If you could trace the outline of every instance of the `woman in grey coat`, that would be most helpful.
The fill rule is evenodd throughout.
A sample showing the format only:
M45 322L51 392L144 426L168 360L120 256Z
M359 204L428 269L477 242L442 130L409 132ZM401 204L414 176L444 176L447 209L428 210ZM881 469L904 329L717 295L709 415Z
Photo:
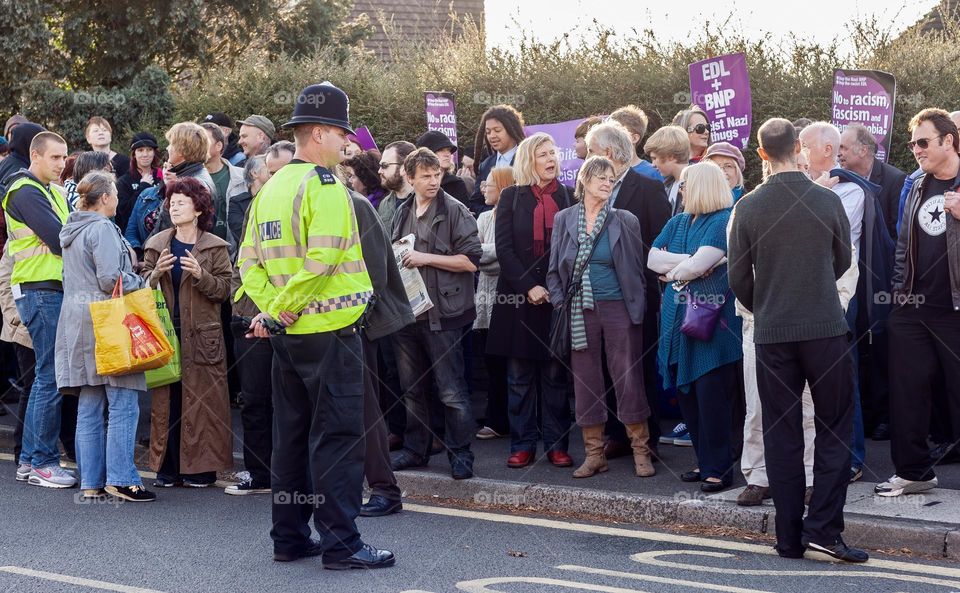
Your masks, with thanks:
M60 233L64 273L64 297L56 343L56 373L58 389L80 393L77 429L77 461L81 476L81 486L84 498L98 498L107 493L124 500L138 502L155 500L155 494L145 490L134 463L135 434L139 415L138 392L147 390L144 372L108 377L96 374L95 341L89 303L110 299L118 278L122 279L123 291L128 292L144 287L144 280L133 272L130 251L119 230L110 219L115 214L118 201L114 175L96 170L85 176L78 185L80 210L70 214ZM104 406L109 408L108 426L104 429Z

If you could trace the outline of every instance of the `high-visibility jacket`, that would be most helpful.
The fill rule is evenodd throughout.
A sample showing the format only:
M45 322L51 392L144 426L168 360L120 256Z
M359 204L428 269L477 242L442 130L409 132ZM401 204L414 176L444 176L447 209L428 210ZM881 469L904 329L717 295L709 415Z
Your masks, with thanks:
M30 227L6 213L7 205L11 196L25 186L32 186L38 189L48 200L54 212L63 224L66 220L69 213L69 208L65 197L52 184L49 189L30 176L22 176L12 183L2 201L8 236L7 245L14 263L11 279L11 285L33 282L55 281L62 282L63 276L63 263L61 257L51 252Z
M308 334L334 331L354 324L361 316L374 291L363 259L357 221L352 201L345 188L330 171L310 163L292 163L283 167L264 185L251 205L245 236L237 257L243 284L236 296L248 295L260 310L277 319L282 311L300 314L299 319L286 329L289 334Z

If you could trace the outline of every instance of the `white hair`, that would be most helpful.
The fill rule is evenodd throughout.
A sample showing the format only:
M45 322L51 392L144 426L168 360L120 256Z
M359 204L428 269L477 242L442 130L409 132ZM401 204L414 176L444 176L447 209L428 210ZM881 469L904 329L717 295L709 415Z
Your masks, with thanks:
M635 154L635 149L628 131L623 125L615 121L608 120L591 128L584 139L588 146L595 140L600 151L610 150L610 157L612 161L623 164L631 162Z
M814 140L816 146L825 146L828 144L832 146L834 157L838 156L841 139L841 135L839 129L831 123L822 121L810 124L801 131L800 135Z

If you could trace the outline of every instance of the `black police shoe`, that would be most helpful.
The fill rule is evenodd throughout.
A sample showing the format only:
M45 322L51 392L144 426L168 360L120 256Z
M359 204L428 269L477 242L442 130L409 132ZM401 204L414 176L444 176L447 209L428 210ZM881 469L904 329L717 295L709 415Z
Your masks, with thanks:
M869 555L865 551L847 546L840 537L831 544L821 544L813 542L804 542L804 546L809 550L823 553L841 561L856 563L861 563L869 561Z
M474 477L472 463L467 462L459 458L454 458L451 462L451 475L453 479L458 480L470 479Z
M337 570L382 568L395 565L395 557L392 552L385 550L379 550L367 544L363 544L360 550L348 558L336 561L328 561L324 560L323 565L324 569Z
M408 450L404 449L391 455L391 467L393 471L400 471L412 468L422 467L426 467L429 460L423 458Z
M275 551L273 559L277 562L290 562L309 557L315 557L321 555L323 551L321 542L313 539L310 539L308 544L303 548L297 551L284 553Z
M941 444L937 444L934 448L930 450L930 457L933 462L941 464L955 463L960 461L960 449L953 443L943 443Z
M360 516L367 517L377 517L384 516L396 513L403 509L401 501L392 501L380 495L372 495L367 503L362 505L360 509Z

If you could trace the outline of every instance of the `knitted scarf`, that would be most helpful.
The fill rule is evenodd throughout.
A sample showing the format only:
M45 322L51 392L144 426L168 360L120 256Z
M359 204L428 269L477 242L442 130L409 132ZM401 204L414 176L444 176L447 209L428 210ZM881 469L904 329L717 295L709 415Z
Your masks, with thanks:
M552 196L559 188L559 184L555 178L543 188L536 184L531 186L533 194L537 202L533 215L533 253L535 257L540 257L548 250L555 217L558 211L556 203Z
M577 233L578 249L574 265L573 274L574 278L582 274L580 289L574 292L571 309L571 348L575 351L581 351L587 349L587 343L583 311L587 309L594 310L595 306L591 283L589 276L589 260L593 250L593 246L604 226L605 220L609 212L609 207L605 205L599 211L591 233L587 234L586 225L586 211L584 201L578 207L578 216Z

